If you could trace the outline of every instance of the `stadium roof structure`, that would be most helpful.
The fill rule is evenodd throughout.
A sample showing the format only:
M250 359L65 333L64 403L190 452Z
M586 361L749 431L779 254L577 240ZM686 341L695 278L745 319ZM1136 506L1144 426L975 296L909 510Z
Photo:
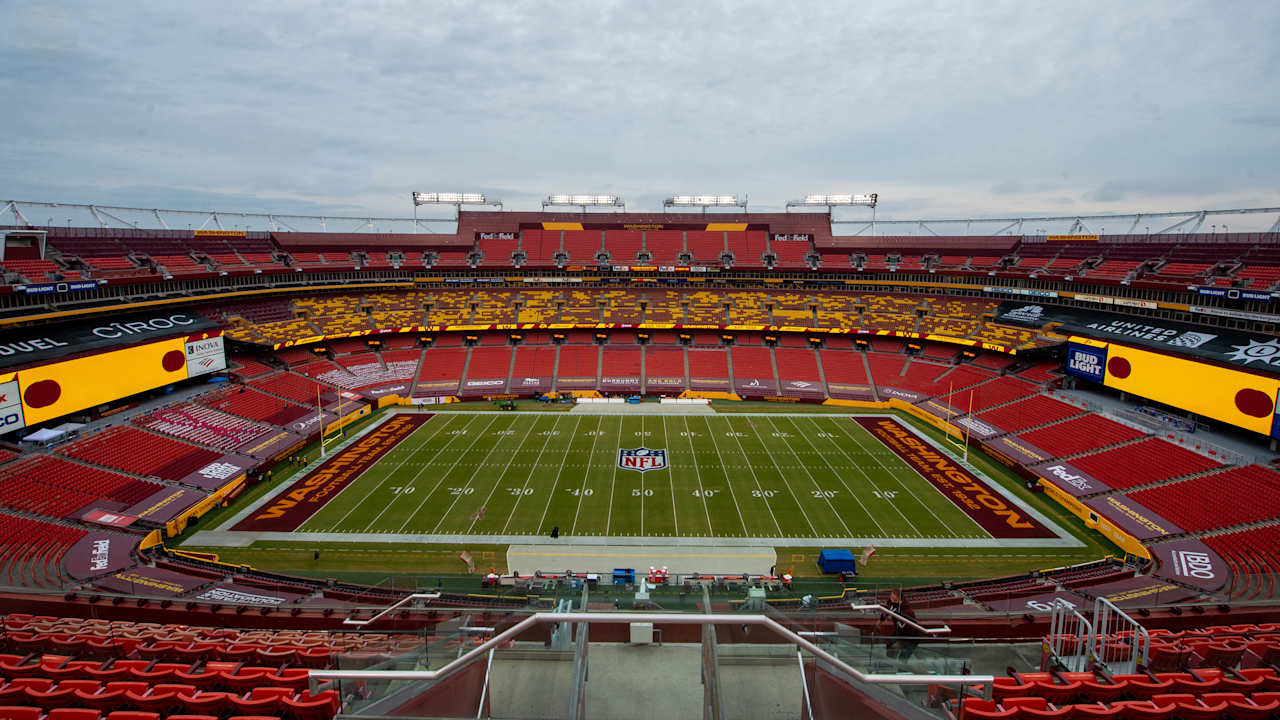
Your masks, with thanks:
M1200 233L1207 228L1212 232L1280 232L1280 207L1210 209L1045 216L1012 214L992 217L903 219L864 218L852 219L815 208L816 213L828 217L834 233L844 236L1032 236L1058 234L1178 235ZM234 230L283 232L454 233L462 212L446 217L400 217L365 215L315 215L311 214L150 208L18 200L9 200L0 205L0 224L12 217L16 225L31 227L92 227L146 230ZM667 210L643 213L615 213L616 217L641 216L658 217L684 214ZM506 216L533 211L485 210L473 212ZM741 215L753 217L766 214L742 210Z

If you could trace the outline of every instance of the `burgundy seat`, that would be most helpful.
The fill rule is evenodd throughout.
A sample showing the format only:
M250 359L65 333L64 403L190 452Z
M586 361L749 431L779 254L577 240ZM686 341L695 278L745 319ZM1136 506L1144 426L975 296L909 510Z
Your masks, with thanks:
M1013 718L1018 712L1017 708L1005 709L995 701L975 698L965 698L961 703L960 712L958 716L959 720L964 720L968 718L972 720L989 720Z
M98 710L85 708L67 708L63 707L50 710L45 720L100 720L101 714Z
M41 710L35 707L21 706L0 706L0 720L38 720L41 714Z

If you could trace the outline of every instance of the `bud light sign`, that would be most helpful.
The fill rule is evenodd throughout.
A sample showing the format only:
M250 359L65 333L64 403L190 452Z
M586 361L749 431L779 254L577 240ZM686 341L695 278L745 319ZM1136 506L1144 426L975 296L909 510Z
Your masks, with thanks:
M1069 342L1067 354L1066 372L1071 375L1095 382L1100 383L1104 382L1107 348L1096 348Z

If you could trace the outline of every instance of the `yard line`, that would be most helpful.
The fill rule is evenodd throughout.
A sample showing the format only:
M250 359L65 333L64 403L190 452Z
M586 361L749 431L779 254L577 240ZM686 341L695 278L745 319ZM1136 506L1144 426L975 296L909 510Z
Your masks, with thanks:
M548 432L547 437L535 460L525 481L521 488L522 491L527 488L531 479L537 472L541 458L545 451L552 437L558 435L557 429L559 421L563 415L557 415L552 428ZM503 527L502 533L506 534L508 526L524 496L522 492L517 498L507 519Z
M587 463L582 486L579 491L577 508L575 510L574 523L570 534L576 532L576 525L580 512L585 490L591 473L591 466L599 436L602 431L600 429L606 416L601 415L597 421L596 434L593 436L592 447L587 456Z
M641 535L645 535L644 531L645 525L644 521L645 499L645 472L640 472L640 519L639 528ZM640 432L641 446L647 448L648 443L647 437L644 433L644 416L641 416L641 430ZM612 506L611 502L610 511Z
M423 498L413 511L406 519L397 531L402 533L404 529L425 504L428 500L440 486L453 468L458 464L456 462L448 469L441 473L439 478L436 483L428 493L424 494ZM489 419L489 423L479 432L468 446L463 455L470 451L471 449L488 428L492 425L497 416L495 415Z
M686 430L686 437L690 446L690 455L692 459L698 483L701 498L708 524L708 532L714 535L714 528L712 524L707 503L705 487L704 487L697 461L697 453L692 440L693 434L688 425L688 415L683 417ZM737 504L736 497L734 497L734 503L743 524L743 532L746 532L745 520L743 520L740 508L737 508ZM732 489L730 489L731 498L733 496ZM673 493L673 504L674 502L674 491ZM665 416L664 418L664 428L665 426Z
M554 492L558 485L558 481L562 473L566 462L570 454L566 446L566 450L562 455L562 460L552 485L548 498L536 529L535 534L540 532L550 505L554 498ZM583 416L578 416L576 419L572 437L576 437ZM572 445L572 438L569 443ZM593 441L593 451L594 449L594 439Z
M822 460L864 511L876 526L882 535L888 537L889 535L885 530L878 522L875 517L865 505L844 479L842 475L834 468L826 458L826 453L819 451L799 425L795 418L787 418L795 427L797 432Z
M607 513L605 535L609 535L611 527L611 522L613 499L617 476L617 463L616 459L614 460L610 486L609 503L609 507ZM620 447L622 443L623 416L619 414L619 419L618 442Z
M679 536L678 523L678 516L677 505L675 497L674 480L674 473L671 469L671 458L667 457L668 469L668 475L671 494L673 513L673 525L674 535ZM663 428L664 438L665 445L669 448L671 444L669 434L665 421L665 416L660 416ZM708 525L708 532L710 532L710 525ZM705 499L704 502L704 510L705 508Z
M929 512L938 522L945 529L950 530L953 537L962 537L959 533L954 532L950 525L934 512L932 508L922 501L918 495L904 482L899 479L899 484L911 494L913 498ZM880 460L879 456L872 452L867 448L854 436L845 431L845 425L841 423L836 423L843 433L869 454L881 467L888 471L890 469ZM924 480L916 470L910 469L914 474ZM935 487L934 491L941 494ZM893 476L891 470L889 475ZM882 443L880 447L884 447Z
M879 486L870 476L862 466L845 452L844 448L833 438L828 438L834 448L836 448L858 471L862 475L869 485L878 490ZM889 503L890 505L907 524L918 537L925 537L920 531L901 509L894 503ZM863 450L869 453L865 447L855 441ZM882 469L889 470L882 465ZM888 474L892 476L891 470Z
M409 451L406 458L396 465L396 467L363 498L352 505L340 519L331 525L330 530L340 527L347 518L358 508L367 502L373 499L374 495L390 480L394 477L396 471L411 459L445 429L453 421L454 417L450 417L436 426L436 430L417 447ZM340 491L330 502L335 502L349 489L357 483L353 481ZM401 442L407 442L416 432L430 423L429 422L418 428ZM440 414L434 417L442 417ZM468 420L468 426L472 420ZM412 484L412 480L406 484ZM417 475L412 479L416 480ZM373 523L368 524L371 527ZM402 445L398 444L397 448Z
M476 463L472 472L462 487L463 492L456 495L454 499L444 511L435 525L430 532L434 534L438 531L441 525L451 511L456 505L465 495L465 489L470 487L472 482L483 469L487 460L497 448L500 443L499 441L494 441L485 453L480 462ZM489 496L492 497L492 489ZM530 423L531 430L533 423ZM508 466L511 460L509 457Z
M773 459L773 455L764 444L764 441L756 431L752 422L748 419L748 424L752 431L759 441L759 443L769 456L771 461L779 475L779 477L793 499L809 527L811 532L811 536L818 536L816 529L813 525L790 484L783 475L781 470ZM756 476L753 463L748 456L742 443L740 438L735 435L735 439L754 478Z
M765 495L765 490L758 480L750 461L746 456L739 441L740 452L761 494L761 499L775 524L780 538L783 534L781 528ZM711 436L716 453L720 460L721 467L724 467L724 457L720 452L718 446L718 442L715 438L715 434L712 430L709 418L704 418L707 422L709 432ZM729 478L727 471L724 475L732 488L732 482ZM732 428L728 423L728 419L726 417L726 426ZM747 531L744 523L744 533Z
M488 494L487 494L481 507L486 507L498 488L501 480L510 466L515 457L519 454L537 422L539 418L535 418L528 423L529 426L525 434L521 439L512 453L502 471L494 477L494 481ZM472 518L466 532L469 534L480 517L477 516ZM551 434L548 432L547 441L549 441ZM481 466L477 466L477 472L479 472ZM560 419L557 416L556 423ZM444 520L442 516L441 522ZM498 444L495 441L495 446ZM469 479L468 484L471 483ZM440 526L438 522L437 527ZM545 449L545 441L544 446Z
M806 462L800 458L785 437L781 438L797 462L804 470L817 490L821 491L823 490L811 473ZM846 537L853 537L853 534L848 527L830 499L823 495L824 499L833 513L840 522L846 533ZM772 418L767 418L774 430L781 433L776 423ZM771 463L772 461L777 468L777 464L770 453ZM781 474L780 467L778 472ZM804 513L807 519L807 513Z

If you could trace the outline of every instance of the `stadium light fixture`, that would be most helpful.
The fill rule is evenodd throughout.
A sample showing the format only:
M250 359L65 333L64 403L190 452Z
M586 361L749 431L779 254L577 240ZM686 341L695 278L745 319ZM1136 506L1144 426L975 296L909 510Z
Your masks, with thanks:
M492 199L481 193L435 192L415 192L411 193L413 208L414 231L418 230L417 208L421 205L454 205L456 213L460 215L462 205L487 205L502 208L502 201L498 199Z
M677 207L699 207L705 209L709 207L747 207L747 197L744 195L740 197L735 195L675 195L664 200L664 208Z
M829 208L835 206L865 206L875 208L878 201L878 193L870 193L868 194L812 194L806 195L800 200L790 201L785 205L789 208L799 206L824 206Z
M551 194L541 203L544 210L550 206L573 206L580 207L584 213L588 207L626 207L623 199L615 195L605 194Z

